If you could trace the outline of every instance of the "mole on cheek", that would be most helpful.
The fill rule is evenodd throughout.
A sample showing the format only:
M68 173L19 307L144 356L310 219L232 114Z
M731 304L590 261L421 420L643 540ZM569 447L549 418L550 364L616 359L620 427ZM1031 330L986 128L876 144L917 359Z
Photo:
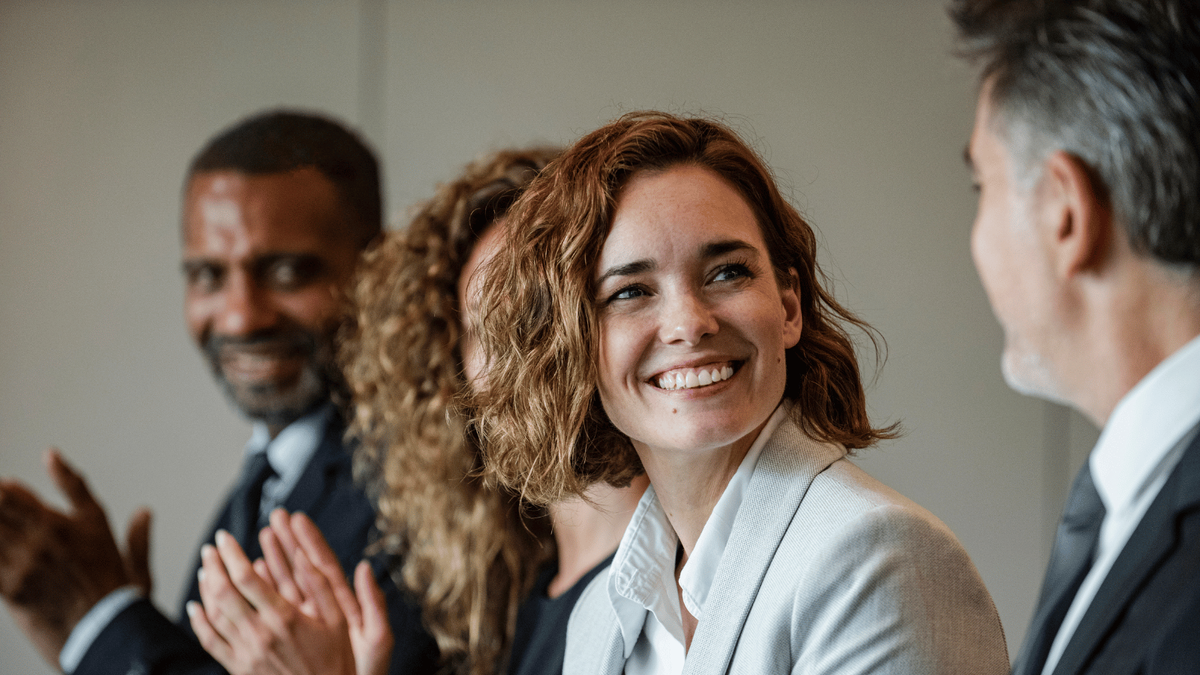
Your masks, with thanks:
M672 414L676 414L677 413L677 409L672 409Z

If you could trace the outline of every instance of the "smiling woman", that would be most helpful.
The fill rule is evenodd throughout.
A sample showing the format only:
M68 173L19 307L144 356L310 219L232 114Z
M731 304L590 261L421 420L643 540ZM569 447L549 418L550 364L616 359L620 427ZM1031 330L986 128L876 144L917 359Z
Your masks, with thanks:
M1007 655L997 613L974 567L952 533L936 517L862 473L845 455L897 432L871 425L848 326L871 331L824 289L813 230L781 196L766 166L732 131L717 122L634 112L586 136L536 179L509 215L508 235L499 254L481 271L479 336L490 387L470 400L490 477L536 504L551 504L605 481L619 486L644 471L651 483L625 533L610 570L589 585L571 617L565 672L652 673L706 672L917 673L1006 673Z

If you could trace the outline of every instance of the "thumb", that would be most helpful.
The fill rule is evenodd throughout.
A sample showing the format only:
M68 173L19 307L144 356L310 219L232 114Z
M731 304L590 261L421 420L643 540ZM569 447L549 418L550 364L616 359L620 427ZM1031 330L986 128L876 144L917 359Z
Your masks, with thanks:
M98 513L103 516L103 510L91 492L86 481L79 472L66 462L57 448L50 448L45 455L44 461L47 467L47 471L58 488L66 495L71 506L76 512L85 511L91 514Z
M123 560L130 582L138 587L145 597L149 597L152 589L152 581L149 563L149 544L152 513L148 508L139 508L132 516L129 523L126 536L126 545Z

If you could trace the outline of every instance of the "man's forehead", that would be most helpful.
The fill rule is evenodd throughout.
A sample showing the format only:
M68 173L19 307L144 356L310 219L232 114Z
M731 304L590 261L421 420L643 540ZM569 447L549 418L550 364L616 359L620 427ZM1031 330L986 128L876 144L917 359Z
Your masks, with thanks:
M275 174L250 175L234 171L218 171L196 174L189 180L184 199L182 230L185 249L211 249L231 253L247 254L249 250L306 251L355 246L353 228L349 227L335 188L329 180L312 168Z

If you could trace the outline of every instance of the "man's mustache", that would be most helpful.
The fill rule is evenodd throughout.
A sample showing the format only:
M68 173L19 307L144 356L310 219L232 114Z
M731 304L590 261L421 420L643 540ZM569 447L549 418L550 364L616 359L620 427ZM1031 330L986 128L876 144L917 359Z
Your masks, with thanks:
M204 342L204 351L214 365L218 364L222 354L228 351L270 351L309 354L316 353L318 346L317 337L310 332L299 328L291 328L259 333L246 337L211 335Z

